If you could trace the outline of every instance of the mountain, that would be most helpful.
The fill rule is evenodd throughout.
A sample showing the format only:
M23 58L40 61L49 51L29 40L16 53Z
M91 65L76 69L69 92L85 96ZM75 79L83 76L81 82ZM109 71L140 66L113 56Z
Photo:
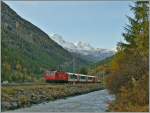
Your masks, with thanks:
M100 66L107 65L109 65L115 57L115 55L108 57L103 60L100 61L92 64L87 66L89 67L87 68L93 69L93 70Z
M74 66L74 71L76 71L82 66L87 65L87 63L84 59L80 59L78 56L74 55L74 56L54 41L44 32L39 28L34 25L21 17L7 5L3 2L1 2L1 47L2 69L2 81L6 80L11 81L33 80L36 77L41 77L44 71L50 68L59 69L61 69L72 72L73 70L73 64ZM77 62L79 64L74 64L73 62Z
M87 60L93 62L97 62L102 60L115 54L115 51L106 49L95 48L90 45L91 44L85 43L80 41L76 43L69 42L64 40L63 37L57 34L52 34L54 35L49 36L60 45L67 50L72 53L74 53Z
M95 77L95 75L101 77L103 77L102 71L103 73L105 70L105 75L103 76L108 76L109 74L107 73L109 73L112 62L116 55L113 55L113 56L105 58L105 59L100 61L87 66L86 69L87 67L88 72L90 75L94 75Z

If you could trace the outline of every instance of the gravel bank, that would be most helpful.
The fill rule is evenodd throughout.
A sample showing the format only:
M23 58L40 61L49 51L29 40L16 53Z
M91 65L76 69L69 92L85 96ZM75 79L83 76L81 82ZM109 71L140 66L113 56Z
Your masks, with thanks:
M18 108L27 107L31 106L33 104L37 104L48 101L52 101L58 99L67 97L72 96L83 94L94 91L102 89L102 87L97 83L93 84L74 84L76 85L71 84L51 85L52 84L44 85L40 85L26 86L22 86L2 87L1 90L1 109L2 111L13 110Z

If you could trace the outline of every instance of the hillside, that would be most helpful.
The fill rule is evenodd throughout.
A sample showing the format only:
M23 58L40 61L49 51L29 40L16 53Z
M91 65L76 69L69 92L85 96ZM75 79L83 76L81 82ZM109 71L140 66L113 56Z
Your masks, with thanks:
M105 65L109 65L115 56L114 54L113 56L111 56L107 58L105 58L105 59L90 65L88 66L92 69L94 69L99 66Z
M103 60L88 66L87 67L88 69L88 73L91 75L97 75L102 72L106 72L105 73L107 76L109 72L109 68L111 65L111 63L116 55L114 55L112 56L107 58Z
M60 68L67 71L72 71L73 59L77 61L78 61L79 65L83 66L87 64L86 61L75 56L72 56L70 53L55 42L44 32L40 29L31 23L27 21L22 18L8 6L3 2L1 4L1 36L2 40L1 38L2 69L2 81L6 80L11 81L16 81L33 80L37 77L41 77L41 76L45 70L49 68L60 69ZM80 67L76 66L76 70Z

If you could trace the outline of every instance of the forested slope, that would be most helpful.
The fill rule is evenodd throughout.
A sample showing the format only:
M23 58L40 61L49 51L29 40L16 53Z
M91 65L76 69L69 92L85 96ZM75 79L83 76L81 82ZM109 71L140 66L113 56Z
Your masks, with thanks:
M2 81L6 80L9 81L15 81L19 82L26 81L34 81L37 77L41 78L42 75L45 70L50 68L57 69L62 69L68 71L73 71L72 67L73 65L73 59L77 61L78 61L79 65L86 65L87 63L86 61L76 56L73 56L66 50L52 40L50 38L47 34L37 27L31 23L27 21L22 18L8 6L3 2L1 2L1 51L2 57L1 55L2 61ZM77 71L78 67L76 67Z

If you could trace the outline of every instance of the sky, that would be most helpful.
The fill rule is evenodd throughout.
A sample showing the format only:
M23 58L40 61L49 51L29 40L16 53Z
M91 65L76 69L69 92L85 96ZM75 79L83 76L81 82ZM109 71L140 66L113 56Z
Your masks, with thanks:
M128 23L128 19L126 17L127 15L132 16L132 12L130 10L129 5L130 5L134 4L130 1L5 1L11 8L17 12L20 16L29 21L38 27L45 32L50 35L56 33L62 36L64 40L75 43L76 42L80 41L88 43L94 47L96 48L115 49L116 47L117 42L123 41L122 33L124 32L124 28L127 23Z

